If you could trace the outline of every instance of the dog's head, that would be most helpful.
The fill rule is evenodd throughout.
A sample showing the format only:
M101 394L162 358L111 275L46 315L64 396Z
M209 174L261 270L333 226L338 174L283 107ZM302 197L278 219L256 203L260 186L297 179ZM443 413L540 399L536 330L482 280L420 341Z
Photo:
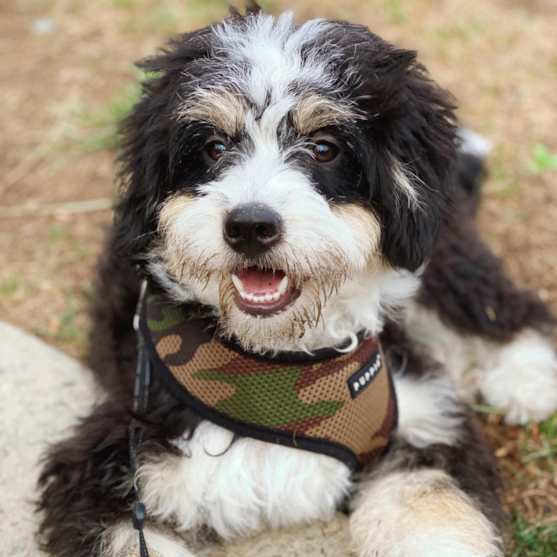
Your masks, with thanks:
M140 261L176 301L196 300L212 308L221 318L223 328L246 346L257 349L300 349L342 341L362 328L372 329L377 325L379 305L390 295L396 298L396 280L420 268L439 232L449 198L455 134L451 98L428 78L412 52L394 48L361 26L317 20L297 26L289 14L277 19L261 13L249 13L174 40L163 54L142 64L157 75L145 84L145 94L128 120L124 167L126 188L117 212L116 237L121 252Z

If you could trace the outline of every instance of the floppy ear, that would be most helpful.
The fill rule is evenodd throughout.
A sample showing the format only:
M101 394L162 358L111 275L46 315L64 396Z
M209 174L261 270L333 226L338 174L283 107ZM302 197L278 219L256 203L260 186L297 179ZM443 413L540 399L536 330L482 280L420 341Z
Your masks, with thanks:
M255 14L259 13L263 11L262 9L255 0L247 0L246 5L246 14L254 13Z
M380 196L377 204L383 226L382 248L384 254L393 266L404 268L414 271L423 263L438 236L449 209L453 194L456 151L454 106L451 97L428 78L423 67L412 60L401 84L399 109L384 124L384 133L381 158L384 169L381 178L384 182L378 189Z
M171 42L161 55L138 63L152 78L143 83L143 96L135 106L131 114L122 124L121 131L124 139L122 152L119 158L120 168L119 176L121 195L115 214L114 235L115 247L121 256L135 259L143 253L156 232L158 207L169 194L170 182L172 144L178 133L174 109L180 99L179 88L183 87L186 79L194 79L203 73L203 64L196 63L209 54L211 30L207 28L191 34L184 35Z
M453 98L429 78L424 67L416 62L416 52L393 48L363 27L357 33L352 26L352 42L358 39L357 80L354 95L357 106L365 117L364 132L371 147L366 166L369 184L369 201L382 222L382 252L392 266L414 271L423 263L438 236L452 197L454 163L456 159L456 133ZM354 58L355 48L346 51Z

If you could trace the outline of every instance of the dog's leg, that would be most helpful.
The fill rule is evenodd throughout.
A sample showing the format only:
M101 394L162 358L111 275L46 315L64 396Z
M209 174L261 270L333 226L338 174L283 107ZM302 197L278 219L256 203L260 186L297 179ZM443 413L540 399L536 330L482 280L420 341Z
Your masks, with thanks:
M444 232L434 251L422 278L422 287L416 302L408 314L407 326L408 332L418 346L446 365L464 395L471 401L478 391L488 404L505 409L507 423L523 423L529 420L539 421L548 418L557 408L557 359L550 337L554 322L546 307L531 294L515 287L505 275L500 262L480 240L468 215L455 212L454 218Z
M497 531L476 500L465 492L461 486L441 464L435 461L446 459L446 451L442 450L439 456L433 447L426 451L419 451L410 446L404 447L395 447L380 469L369 480L362 484L350 522L351 533L356 553L361 557L497 557L503 556Z
M113 398L94 409L93 413L78 426L72 436L51 449L46 458L40 481L42 492L39 506L42 513L42 522L39 535L43 548L51 555L59 557L90 557L109 556L128 557L123 548L129 548L133 556L138 533L133 530L131 511L135 497L131 475L128 442L128 429L132 417L126 399ZM156 411L150 414L144 425L144 442L140 448L139 459L147 458L154 450L159 454L172 450L166 444L167 435L176 436L195 425L195 418L166 393L158 390L156 382L153 386L151 400ZM146 539L155 556L172 557L187 557L191 556L186 542L161 530L160 525L148 523L146 527Z
M461 402L449 379L443 376L440 367L426 359L421 361L405 347L403 338L389 348L387 338L385 342L388 357L394 370L405 367L405 372L394 375L399 411L399 426L393 446L378 468L362 480L354 502L350 524L355 552L361 557L496 557L502 556L498 527L502 521L502 513L497 492L500 487L496 461L489 448L471 424L468 410Z

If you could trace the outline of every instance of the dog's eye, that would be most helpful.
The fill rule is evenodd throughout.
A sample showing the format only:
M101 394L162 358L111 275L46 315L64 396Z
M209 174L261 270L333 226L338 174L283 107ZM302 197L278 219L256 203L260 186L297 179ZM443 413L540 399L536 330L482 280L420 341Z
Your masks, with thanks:
M314 145L313 150L313 156L317 162L324 163L332 161L338 154L338 148L334 144L324 141L319 141Z
M213 141L206 146L206 151L210 157L214 160L218 160L227 150L226 146L223 142L219 141Z

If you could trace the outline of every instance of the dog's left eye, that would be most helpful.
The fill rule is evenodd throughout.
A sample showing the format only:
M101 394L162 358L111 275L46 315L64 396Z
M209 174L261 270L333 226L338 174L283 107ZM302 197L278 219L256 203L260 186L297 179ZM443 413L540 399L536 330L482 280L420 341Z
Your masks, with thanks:
M207 153L213 160L217 160L227 151L227 147L223 142L219 141L213 141L207 144L205 148Z
M332 161L338 154L338 148L334 144L324 141L319 141L314 145L313 150L313 157L317 162L324 163Z

